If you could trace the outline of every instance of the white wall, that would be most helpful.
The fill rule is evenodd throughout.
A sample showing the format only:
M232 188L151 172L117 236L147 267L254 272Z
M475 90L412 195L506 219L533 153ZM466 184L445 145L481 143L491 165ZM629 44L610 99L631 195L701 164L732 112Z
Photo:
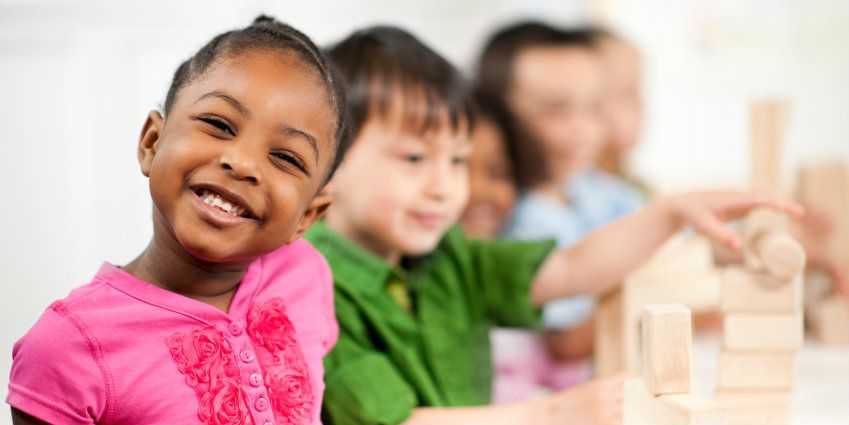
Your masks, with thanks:
M748 102L754 95L779 94L794 99L794 116L789 129L785 170L789 179L798 161L836 157L849 158L849 6L842 0L705 1L645 0L488 1L480 0L415 2L247 1L97 1L0 1L0 141L4 154L0 160L0 199L6 201L0 216L0 265L5 272L4 295L0 296L0 396L5 398L12 343L25 333L48 304L89 279L103 260L124 263L139 253L150 237L150 206L145 179L139 174L134 153L136 138L147 111L160 104L175 66L217 32L246 24L261 10L299 27L322 44L338 39L356 27L377 23L397 23L414 31L464 68L472 63L484 36L497 23L524 16L542 16L558 22L575 21L600 12L641 45L647 58L647 100L650 113L643 144L635 155L634 168L652 184L664 191L711 186L742 186L747 178ZM0 422L8 422L8 413L0 407Z

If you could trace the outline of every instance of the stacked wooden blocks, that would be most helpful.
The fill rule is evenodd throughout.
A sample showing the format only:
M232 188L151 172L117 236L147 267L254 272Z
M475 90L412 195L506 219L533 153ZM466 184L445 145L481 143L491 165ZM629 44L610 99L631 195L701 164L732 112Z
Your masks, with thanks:
M681 304L654 304L645 307L642 320L643 378L630 379L626 382L624 390L624 425L720 425L727 424L726 412L714 401L691 392L691 363L692 327L690 310Z
M793 387L795 354L803 342L803 278L805 255L800 245L788 235L784 216L771 211L759 210L749 215L744 236L744 266L729 266L724 272L720 304L724 316L723 333L723 348L720 356L716 400L727 409L730 424L761 425L788 424L790 416L790 396Z

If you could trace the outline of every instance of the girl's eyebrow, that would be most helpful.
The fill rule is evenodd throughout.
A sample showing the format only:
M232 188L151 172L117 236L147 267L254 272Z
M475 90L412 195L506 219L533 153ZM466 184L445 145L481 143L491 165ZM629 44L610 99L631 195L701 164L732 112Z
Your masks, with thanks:
M297 137L301 138L307 141L312 149L316 162L319 158L319 154L316 140L313 136L306 132L293 127L288 125L282 125L277 128L279 132L285 135L293 135Z
M205 94L199 98L194 102L195 104L207 98L213 97L222 99L229 104L240 113L245 116L249 116L250 114L248 109L240 102L236 99L229 95L219 90L215 90Z

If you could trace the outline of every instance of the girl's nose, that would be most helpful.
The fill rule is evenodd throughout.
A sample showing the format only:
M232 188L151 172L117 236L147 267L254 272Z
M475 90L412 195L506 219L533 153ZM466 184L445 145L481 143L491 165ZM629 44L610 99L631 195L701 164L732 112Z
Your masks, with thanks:
M238 180L244 180L254 184L260 183L260 173L257 164L248 153L236 146L234 146L222 153L219 160L222 168L228 173Z
M443 164L436 163L429 169L429 176L426 189L428 194L433 197L439 199L445 198L450 190L451 166Z

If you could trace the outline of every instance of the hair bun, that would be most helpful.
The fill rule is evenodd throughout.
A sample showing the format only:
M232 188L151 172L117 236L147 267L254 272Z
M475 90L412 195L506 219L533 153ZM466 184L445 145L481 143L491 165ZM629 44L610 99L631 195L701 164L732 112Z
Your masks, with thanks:
M254 25L258 24L269 23L277 23L277 21L272 17L264 14L260 14L254 19L253 23Z

